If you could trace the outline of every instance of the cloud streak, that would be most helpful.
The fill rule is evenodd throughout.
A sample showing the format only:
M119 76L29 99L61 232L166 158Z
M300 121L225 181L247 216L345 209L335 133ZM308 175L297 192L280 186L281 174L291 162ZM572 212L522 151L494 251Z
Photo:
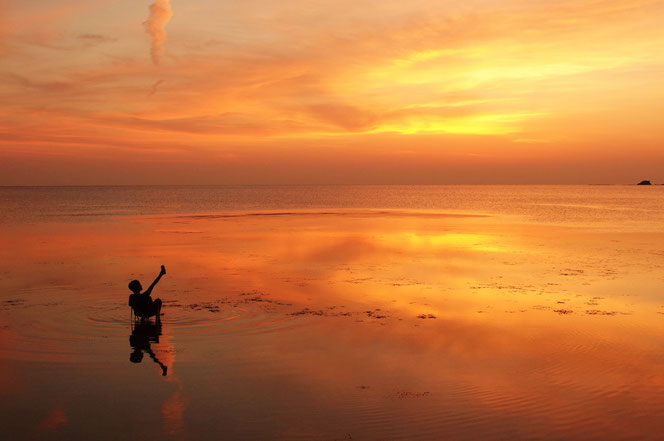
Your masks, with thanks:
M534 2L478 0L470 6L439 0L380 0L320 2L301 0L249 0L245 2L198 2L178 15L177 46L168 39L168 61L164 53L167 35L174 38L170 0L150 0L149 15L143 25L152 42L151 60L147 60L146 37L136 23L136 5L107 7L111 0L63 0L36 15L29 2L17 3L6 21L12 23L0 71L0 154L7 158L0 168L0 183L20 182L6 176L20 176L8 161L12 158L25 165L30 151L38 162L49 148L69 157L83 152L100 165L106 154L133 164L137 154L147 158L173 150L169 160L211 168L213 154L241 157L246 169L223 168L230 182L286 181L291 174L305 180L337 182L359 180L387 182L394 176L421 182L466 182L469 177L499 176L492 170L482 174L468 165L463 172L449 167L459 157L471 164L518 164L541 162L540 175L531 170L533 183L548 175L556 183L573 174L563 166L556 172L550 164L558 159L594 165L609 150L615 155L616 177L627 157L649 158L632 166L639 176L662 159L664 133L660 130L664 88L661 83L664 61L661 0L567 0ZM210 181L200 181L194 166L180 166L196 182L215 182L220 171L210 168ZM290 166L288 173L273 166L275 156ZM35 176L28 165L24 166L24 176ZM407 172L398 168L406 162L413 166ZM129 26L137 33L116 33ZM425 180L420 169L431 170Z
M143 24L146 31L151 37L152 41L151 50L151 56L153 64L158 65L160 61L160 57L163 53L165 41L167 37L165 27L170 20L173 14L169 0L156 0L153 4L149 6L149 17Z

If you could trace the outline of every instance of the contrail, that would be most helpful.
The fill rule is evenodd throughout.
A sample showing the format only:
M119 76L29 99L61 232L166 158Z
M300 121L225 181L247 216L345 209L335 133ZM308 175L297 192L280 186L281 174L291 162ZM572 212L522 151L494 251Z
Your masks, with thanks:
M165 27L173 14L169 0L156 0L153 4L149 6L150 13L148 19L143 24L147 33L151 36L152 40L151 53L152 60L155 65L159 63L159 58L163 51L163 47L166 40L166 34Z

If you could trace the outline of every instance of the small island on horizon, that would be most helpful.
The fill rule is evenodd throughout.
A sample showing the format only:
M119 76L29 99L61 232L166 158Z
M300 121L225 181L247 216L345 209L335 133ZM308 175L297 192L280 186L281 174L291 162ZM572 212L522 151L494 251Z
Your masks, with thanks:
M644 180L640 182L636 185L652 185L651 181L649 180Z

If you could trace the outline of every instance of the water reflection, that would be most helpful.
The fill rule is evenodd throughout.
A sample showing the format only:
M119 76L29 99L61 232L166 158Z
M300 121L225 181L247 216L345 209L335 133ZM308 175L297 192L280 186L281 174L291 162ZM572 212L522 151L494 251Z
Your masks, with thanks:
M159 344L159 338L162 334L162 325L159 321L155 322L141 319L137 321L132 321L132 332L129 338L130 344L133 350L129 358L132 363L140 363L144 357L144 353L147 353L154 362L159 365L162 371L162 376L166 376L168 368L163 362L158 359L151 347L151 343Z
M13 246L0 259L9 270L0 281L0 355L0 415L8 415L9 430L20 429L23 421L39 427L42 439L53 438L48 431L66 431L69 438L85 438L94 401L126 389L97 420L106 422L109 431L119 429L147 439L207 439L223 432L226 439L325 440L349 438L406 440L450 438L457 439L659 439L662 428L662 315L661 289L663 233L623 232L621 222L609 231L513 221L509 218L468 218L383 215L268 216L139 219L108 224L25 229L22 236L0 232L0 240ZM151 321L130 322L130 362L139 363L148 354L147 366L133 367L130 383L126 375L127 304L116 285L128 275L150 283L155 260L169 262L169 281L159 287L167 318L163 327ZM103 382L96 369L105 369ZM142 417L123 419L129 413Z

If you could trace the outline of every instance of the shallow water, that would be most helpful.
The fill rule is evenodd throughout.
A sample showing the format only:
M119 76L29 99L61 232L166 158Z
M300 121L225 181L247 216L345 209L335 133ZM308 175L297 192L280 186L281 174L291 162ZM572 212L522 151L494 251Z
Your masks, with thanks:
M660 439L664 429L664 187L479 187L166 187L0 188L3 207L0 261L0 417L9 439L170 439L289 440L588 439L607 440ZM147 287L162 263L168 271L152 295L165 301L162 327L133 325L127 305L127 282L137 277ZM137 340L141 340L141 363L129 362Z

